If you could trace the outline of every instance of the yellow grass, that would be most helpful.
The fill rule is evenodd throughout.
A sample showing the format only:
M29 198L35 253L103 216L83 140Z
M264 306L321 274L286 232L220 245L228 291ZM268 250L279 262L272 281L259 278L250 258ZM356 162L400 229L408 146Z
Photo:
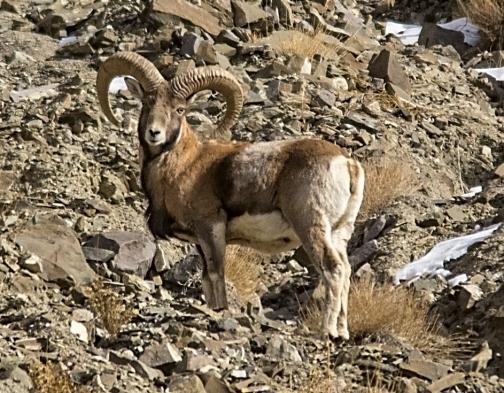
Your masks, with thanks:
M106 287L102 280L97 280L91 284L89 298L88 300L92 311L98 319L102 322L104 327L111 336L114 337L121 331L122 327L128 323L136 313L125 302L119 294L110 288Z
M32 379L35 390L38 393L90 393L89 389L85 387L77 385L72 381L68 374L65 373L59 364L51 363L44 364L38 361L37 360L30 369L30 376Z
M440 334L437 319L429 315L429 303L409 289L402 287L396 287L391 284L378 285L369 280L352 281L349 295L348 314L348 319L350 334L354 339L369 338L380 341L392 338L409 343L425 353L436 354L449 352L453 353L457 352L456 347L461 344L462 340L453 340ZM301 314L304 326L310 331L318 332L320 328L322 313L321 303L313 301L301 310Z
M252 300L256 293L257 286L259 282L259 268L262 259L261 255L252 249L246 247L231 245L226 248L225 265L225 272L226 280L229 280L234 286L240 301L245 304L249 301Z
M387 206L399 197L410 195L418 186L418 180L415 172L407 163L385 159L378 159L363 163L366 178L363 202L360 211L360 219L363 220Z
M318 54L325 58L330 57L335 57L337 53L338 48L327 45L324 40L325 34L321 31L317 31L313 33L308 33L296 30L289 31L289 39L281 42L278 48L281 53L287 55L297 55L310 58Z
M338 382L335 375L327 366L313 368L307 379L295 390L285 390L281 393L357 393L388 393L396 391L391 384L384 382L383 378L380 374L376 372L371 376L370 380L364 381L364 385L358 386L354 386L349 384L343 388L338 388Z
M477 25L480 29L492 43L495 48L500 49L504 48L504 0L457 0L461 12L470 19L473 23Z

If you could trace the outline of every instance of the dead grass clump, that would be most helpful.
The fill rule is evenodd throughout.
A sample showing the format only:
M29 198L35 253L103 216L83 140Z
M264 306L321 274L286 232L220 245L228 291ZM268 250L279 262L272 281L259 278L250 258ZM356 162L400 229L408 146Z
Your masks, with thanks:
M471 20L475 24L476 24L489 40L496 49L504 49L504 0L457 0L461 12Z
M50 363L44 364L38 361L30 368L30 376L33 382L34 388L37 393L89 393L90 391L87 387L76 385L71 379L68 374L64 372L60 365L55 363Z
M350 334L355 338L368 337L379 341L390 338L397 339L408 343L425 353L434 355L444 353L455 353L462 341L442 336L439 331L437 319L429 315L429 303L420 297L411 290L403 287L396 287L391 284L379 285L368 280L352 281L349 295L348 314L348 319ZM301 310L301 315L304 327L313 332L319 332L323 310L321 303L313 301Z
M396 287L391 284L378 285L370 280L354 281L351 287L349 297L349 312L348 321L350 330L355 337L383 337L392 336L396 338L405 340L421 350L427 349L431 342L430 336L438 333L435 327L436 321L429 317L429 304L408 288Z
M320 369L318 368L313 370L310 374L308 379L295 391L298 393L340 393L340 391L337 387L337 381L335 377L329 370L325 369Z
M365 174L365 188L363 201L360 212L360 219L365 219L388 205L396 199L400 197L410 195L418 186L418 182L417 177L413 169L407 164L403 162L392 161L388 159L380 159L378 160L373 160L363 163Z
M312 58L317 54L325 58L333 58L337 57L338 47L333 47L327 44L324 39L326 36L323 31L316 31L313 33L309 33L297 30L289 31L289 38L281 42L278 46L279 52L286 55L298 55L304 57Z
M255 296L257 287L259 280L259 266L261 262L261 255L249 248L235 245L231 245L226 248L225 265L225 273L226 279L230 281L234 286L240 301L245 304Z
M89 303L92 311L98 319L102 322L104 327L112 337L116 337L124 325L125 325L132 319L135 314L128 304L123 300L119 294L110 288L106 287L103 281L99 280L95 280L90 287Z
M355 384L350 384L341 388L340 383L344 381L339 381L329 367L326 366L312 369L307 379L295 391L297 393L377 393L388 393L398 391L394 387L394 383L385 383L381 374L375 372L369 380L363 381L363 385L359 386ZM281 393L290 393L295 392L292 390L284 391Z

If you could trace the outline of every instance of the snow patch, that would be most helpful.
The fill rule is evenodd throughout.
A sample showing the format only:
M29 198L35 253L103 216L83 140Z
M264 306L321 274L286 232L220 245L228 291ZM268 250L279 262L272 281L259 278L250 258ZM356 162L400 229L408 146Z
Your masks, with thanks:
M498 223L471 234L443 241L436 245L426 255L415 261L410 263L398 271L394 277L394 282L397 286L402 281L416 280L425 274L431 274L440 275L446 278L448 270L444 269L444 262L459 258L467 253L469 247L474 244L484 241L494 233L502 224ZM467 279L467 276L462 275L449 280L454 286Z
M476 72L483 73L488 75L494 78L498 81L504 81L504 67L501 67L497 68L487 68L475 69Z
M392 34L398 37L404 45L413 45L417 43L423 26L412 24L405 24L389 21L387 21L385 27L385 35ZM464 35L464 42L471 46L476 45L480 39L479 30L478 26L470 23L468 19L464 17L442 24L438 23L437 25L442 28L449 30L462 32Z
M109 88L109 93L113 94L117 94L119 91L123 91L128 89L126 84L125 81L124 77L115 77L111 82Z

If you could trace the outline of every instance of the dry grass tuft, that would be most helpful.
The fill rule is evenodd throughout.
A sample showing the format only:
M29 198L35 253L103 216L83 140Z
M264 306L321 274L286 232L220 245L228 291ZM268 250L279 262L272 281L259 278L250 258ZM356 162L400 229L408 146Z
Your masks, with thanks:
M349 328L355 337L369 336L378 338L390 336L405 340L421 350L427 349L431 342L430 335L438 333L435 327L437 321L428 316L430 307L427 301L421 298L408 288L396 287L391 284L377 285L369 280L354 281L350 289L349 302Z
M411 290L403 287L396 287L391 284L379 285L368 280L352 281L349 297L348 319L350 334L355 338L367 337L379 341L392 338L409 343L421 351L433 355L447 354L460 355L467 346L467 340L463 337L446 337L441 335L437 318L430 315L428 302L420 297ZM313 332L319 331L322 317L322 305L317 302L311 302L300 311L304 327Z
M504 0L457 0L461 12L470 19L473 23L477 25L480 29L491 42L494 47L498 49L504 49Z
M340 393L337 387L337 383L336 379L332 373L327 369L322 369L316 368L310 373L309 378L295 391L298 393Z
M286 55L297 55L310 58L318 54L325 58L337 58L339 47L334 47L327 44L324 39L327 35L322 31L316 31L313 33L309 33L297 30L293 30L289 32L289 38L281 42L278 47L279 52Z
M112 337L116 337L124 325L125 325L132 319L135 314L128 304L123 300L119 294L110 288L106 287L103 281L97 280L91 283L89 301L90 307L95 316L102 321L103 325L107 331Z
M343 388L338 387L338 381L334 373L326 366L312 369L308 377L295 392L298 393L376 393L388 393L396 391L393 383L385 383L382 376L378 371L373 374L370 380L364 381L365 386L355 386L355 384L350 385L350 384ZM293 392L291 389L287 391L283 391L282 393L289 393Z
M262 258L260 254L249 248L235 245L231 245L226 248L225 265L225 273L226 279L230 281L234 286L241 302L245 304L255 297L257 286L259 282L259 266L261 263Z
M38 361L30 368L30 376L33 382L36 393L89 393L90 391L87 387L76 385L71 379L68 374L64 372L60 365L55 363L50 363L44 364Z
M366 178L363 202L361 207L359 219L363 220L385 207L398 198L412 194L418 188L418 180L415 172L409 165L402 162L392 161L388 159L381 159L377 160L373 160L363 163Z

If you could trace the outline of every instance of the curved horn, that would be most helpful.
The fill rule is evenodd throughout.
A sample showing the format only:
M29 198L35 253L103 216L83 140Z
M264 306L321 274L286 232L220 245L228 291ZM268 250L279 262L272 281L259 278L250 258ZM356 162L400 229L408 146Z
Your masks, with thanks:
M224 133L234 125L238 118L243 106L244 99L242 90L240 85L236 78L229 72L222 69L217 66L208 66L194 69L176 77L171 80L171 87L173 94L184 99L188 99L192 95L200 91L208 89L214 90L222 94L226 100L227 106L225 115L217 127L218 131Z
M147 59L133 52L126 51L117 53L109 57L100 67L97 76L97 93L101 108L105 115L113 124L118 125L119 123L115 117L110 107L108 92L111 81L118 76L131 76L138 80L142 87L146 91L151 91L157 87L160 83L164 81L163 77L154 65Z

